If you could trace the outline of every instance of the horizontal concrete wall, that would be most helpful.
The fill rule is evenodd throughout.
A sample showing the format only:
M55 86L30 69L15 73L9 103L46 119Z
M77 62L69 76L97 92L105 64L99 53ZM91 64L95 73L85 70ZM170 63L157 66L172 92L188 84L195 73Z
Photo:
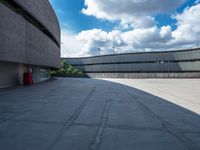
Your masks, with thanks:
M56 39L59 44L60 42L60 32L59 23L57 18L49 2L49 0L13 0L18 4L25 10L30 14L33 16L42 24L47 28L49 32L51 32Z
M89 77L96 78L200 78L200 72L187 73L183 73L183 72L181 73L87 73L88 78Z
M113 64L95 65L90 65L78 66L74 66L76 67L80 70L87 73L100 72L100 73L103 72L175 72L194 71L200 71L200 61L195 61L197 62L189 62L171 63L162 63L164 64L158 63L140 63L132 64L134 63L128 64Z
M19 13L17 13L7 6L0 2L0 19L1 17L0 26L0 36L1 34L0 43L0 60L3 61L18 63L43 66L49 67L58 68L60 64L60 50L58 45L49 37L39 29L28 21ZM52 33L58 41L60 41L59 36L60 38L59 27L55 15L48 1L49 0L41 0L37 1L33 0L15 0L18 2L25 8L30 12L32 12L35 17L38 17L38 20L42 22Z
M165 61L176 61L193 60L200 59L200 49L194 49L192 50L173 51L161 52L156 52L130 53L124 54L106 55L93 57L73 58L66 58L67 62L73 65L87 65L91 64L114 63L122 63L141 62L146 62Z
M161 52L134 53L124 54L120 54L100 56L80 58L63 58L63 60L72 65L76 67L80 70L86 73L90 76L95 77L133 77L137 78L142 77L184 77L199 77L200 67L200 49L192 49L190 50L171 51ZM187 73L185 74L179 74L181 73ZM148 74L141 74L146 73Z

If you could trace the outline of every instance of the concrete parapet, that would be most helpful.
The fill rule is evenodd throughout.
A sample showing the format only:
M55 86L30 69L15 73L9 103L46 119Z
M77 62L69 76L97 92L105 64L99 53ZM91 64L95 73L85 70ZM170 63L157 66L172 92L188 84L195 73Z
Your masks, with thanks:
M200 71L200 49L188 49L186 50L172 51L150 52L130 53L126 54L122 54L106 55L89 57L77 58L61 58L65 61L69 64L72 65L88 75L88 76L93 77L117 78L193 78L200 77L199 73Z
M200 78L200 72L196 72L194 73L87 73L88 78L89 77L96 78Z

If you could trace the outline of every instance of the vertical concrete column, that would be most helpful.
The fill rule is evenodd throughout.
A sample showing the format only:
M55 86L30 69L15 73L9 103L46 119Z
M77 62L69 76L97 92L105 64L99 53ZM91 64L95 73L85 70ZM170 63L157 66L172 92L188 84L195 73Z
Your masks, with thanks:
M19 64L18 67L18 84L23 85L23 81L24 69L24 65L23 64Z

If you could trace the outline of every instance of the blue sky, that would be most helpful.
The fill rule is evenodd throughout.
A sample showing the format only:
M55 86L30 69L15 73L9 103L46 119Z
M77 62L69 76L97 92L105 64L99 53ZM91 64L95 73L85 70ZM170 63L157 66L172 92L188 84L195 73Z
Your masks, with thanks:
M184 32L191 32L193 26L199 26L198 22L191 18L199 15L199 0L173 0L175 1L167 0L160 1L158 0L123 0L125 1L118 0L114 1L110 0L50 0L51 3L58 17L62 31L62 57L72 57L81 56L98 55L98 48L105 50L102 54L130 52L135 51L153 51L159 49L159 50L182 49L190 47L194 47L195 39L184 39L178 36L184 35ZM195 36L199 34L199 30L197 29L190 35L194 34ZM186 25L186 20L193 20L190 22L195 24ZM142 37L144 33L148 37ZM76 45L75 48L69 43ZM200 37L196 37L197 41ZM185 26L188 26L186 30ZM155 43L157 44L155 48Z
M110 31L113 29L116 24L105 20L100 20L92 16L88 16L81 13L82 8L84 8L84 0L57 0L59 1L53 0L55 1L51 1L51 3L57 15L60 22L60 24L62 28L67 28L72 31L77 33L83 31L81 30L86 30L96 28L102 28L103 30Z

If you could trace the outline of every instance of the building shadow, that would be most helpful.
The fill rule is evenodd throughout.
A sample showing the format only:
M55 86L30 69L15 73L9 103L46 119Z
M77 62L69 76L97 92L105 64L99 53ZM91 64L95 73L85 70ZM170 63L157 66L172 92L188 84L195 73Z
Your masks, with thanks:
M87 78L56 78L58 79L29 87L18 87L10 89L5 89L0 91L0 147L5 150L14 149L28 149L71 149L75 150L92 149L109 150L113 149L120 150L130 150L134 149L145 150L158 150L162 149L167 150L200 150L200 115L167 100L130 86L114 82L97 79Z

